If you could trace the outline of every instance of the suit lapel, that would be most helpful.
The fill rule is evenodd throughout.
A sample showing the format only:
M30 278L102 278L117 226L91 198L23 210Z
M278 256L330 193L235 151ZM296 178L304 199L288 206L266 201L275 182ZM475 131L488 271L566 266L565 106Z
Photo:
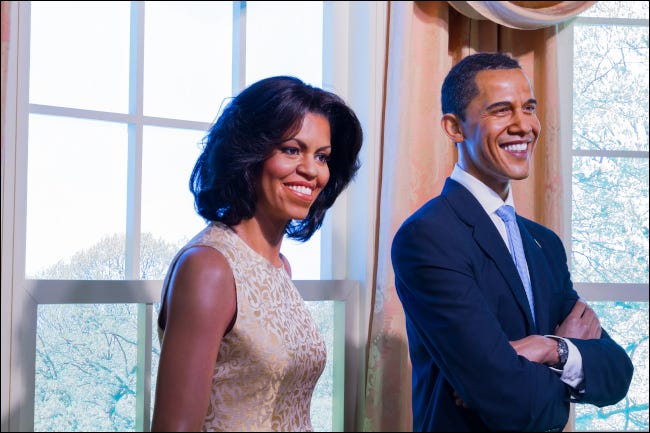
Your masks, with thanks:
M513 295L526 317L528 333L535 333L535 327L526 294L520 277L511 255L500 234L492 221L478 201L467 189L457 182L448 178L441 194L446 196L459 218L472 227L475 240L485 254L492 258L496 266L507 282ZM534 243L532 237L528 234L529 240ZM532 278L533 271L529 268Z

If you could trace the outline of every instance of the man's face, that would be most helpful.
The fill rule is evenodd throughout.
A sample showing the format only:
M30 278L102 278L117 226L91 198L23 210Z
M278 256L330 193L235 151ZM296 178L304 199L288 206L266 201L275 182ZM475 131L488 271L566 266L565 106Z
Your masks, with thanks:
M459 121L463 140L459 144L459 166L490 187L503 197L507 194L510 180L526 179L529 174L531 156L540 133L541 126L536 114L536 101L528 79L521 69L509 69L505 70L488 70L479 72L475 79L479 92L467 107L464 121Z

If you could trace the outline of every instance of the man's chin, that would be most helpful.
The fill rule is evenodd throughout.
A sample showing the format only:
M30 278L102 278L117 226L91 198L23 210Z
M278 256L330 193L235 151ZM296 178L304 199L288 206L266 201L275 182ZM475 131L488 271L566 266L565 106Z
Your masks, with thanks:
M515 170L512 170L508 173L511 180L523 180L528 178L530 174L530 170L529 167L524 168L526 169L523 168Z

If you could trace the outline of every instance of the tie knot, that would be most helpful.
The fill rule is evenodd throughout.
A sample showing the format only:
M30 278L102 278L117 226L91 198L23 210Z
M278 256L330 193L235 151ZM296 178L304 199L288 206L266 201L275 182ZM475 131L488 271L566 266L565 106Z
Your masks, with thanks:
M515 212L513 207L509 205L504 205L499 208L498 208L496 212L499 217L506 223L515 221Z

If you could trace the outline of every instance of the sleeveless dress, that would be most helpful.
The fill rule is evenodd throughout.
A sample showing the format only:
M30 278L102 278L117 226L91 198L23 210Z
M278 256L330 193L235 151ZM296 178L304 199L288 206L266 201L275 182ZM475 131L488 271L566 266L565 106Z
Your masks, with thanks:
M231 228L219 222L212 222L184 246L173 259L163 285L163 300L167 289L170 277L179 257L187 248L198 245L212 247L224 255L233 271L236 286L237 308L235 324L222 340L215 365L210 399L203 425L202 431L312 431L310 407L313 390L326 364L326 349L324 341L305 303L284 267L277 268L247 245ZM159 328L159 336L161 343L163 332Z

